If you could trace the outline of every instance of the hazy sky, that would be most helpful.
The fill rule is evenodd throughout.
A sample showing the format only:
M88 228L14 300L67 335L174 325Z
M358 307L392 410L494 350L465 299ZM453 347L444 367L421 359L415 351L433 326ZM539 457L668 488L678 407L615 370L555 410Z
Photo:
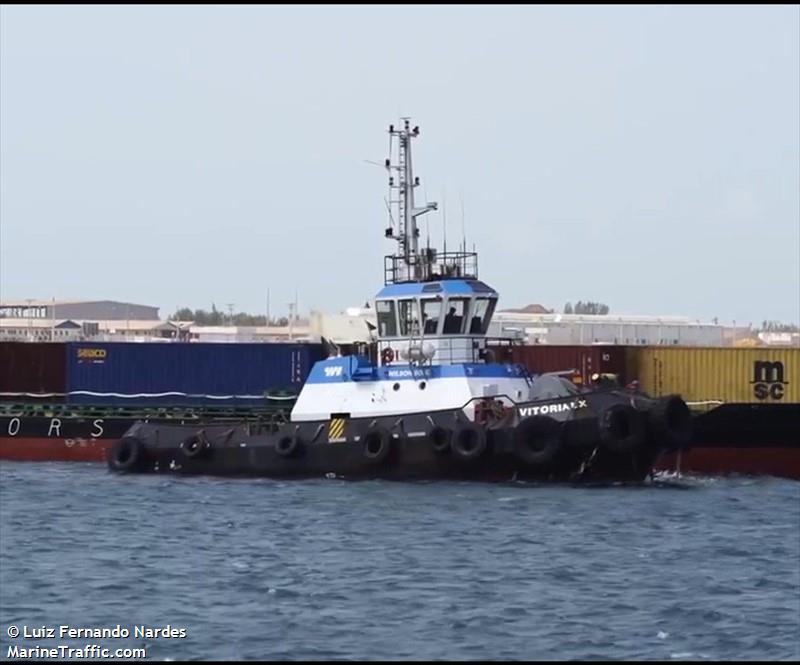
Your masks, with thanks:
M387 157L387 126L407 114L422 129L413 154L422 197L446 203L451 242L460 234L462 196L468 243L477 243L481 277L501 293L501 308L536 302L561 309L566 301L602 300L615 312L681 315L739 323L800 320L800 9L796 6L700 7L491 6L257 6L1 7L0 18L0 298L114 299L159 306L164 317L179 306L264 311L269 287L272 315L285 314L297 288L300 307L336 311L372 298L383 284L383 258L396 244L384 239L386 172L364 162ZM428 215L432 238L439 245L443 226L441 212Z

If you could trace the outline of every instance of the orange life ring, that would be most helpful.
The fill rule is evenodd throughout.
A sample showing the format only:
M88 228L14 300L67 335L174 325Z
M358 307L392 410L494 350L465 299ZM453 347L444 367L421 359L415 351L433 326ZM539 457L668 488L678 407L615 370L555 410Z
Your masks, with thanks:
M394 352L391 347L387 347L383 349L381 356L384 365L390 363L394 360Z

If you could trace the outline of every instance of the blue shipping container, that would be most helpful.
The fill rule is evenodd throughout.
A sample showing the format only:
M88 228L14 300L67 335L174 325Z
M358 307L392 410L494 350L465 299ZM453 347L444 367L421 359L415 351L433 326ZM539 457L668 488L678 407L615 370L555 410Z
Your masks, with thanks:
M143 404L198 405L238 405L263 403L265 394L274 391L289 391L299 393L314 362L326 357L322 344L254 343L105 343L77 342L67 345L67 389L69 402L128 405Z

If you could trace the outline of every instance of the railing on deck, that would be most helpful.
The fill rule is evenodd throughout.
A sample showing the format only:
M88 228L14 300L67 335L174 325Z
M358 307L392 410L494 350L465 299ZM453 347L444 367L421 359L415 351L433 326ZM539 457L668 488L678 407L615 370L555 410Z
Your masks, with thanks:
M412 282L426 282L449 279L477 279L478 275L477 252L451 252L439 253L432 249L423 249L419 257L410 256L410 271L405 256L385 256L385 285Z
M432 365L444 365L462 363L475 363L479 362L496 363L519 364L513 357L512 348L522 345L522 340L516 338L500 337L477 337L473 335L449 335L445 336L413 336L410 341L416 346L424 347L425 343L434 340L439 342L434 357L418 365L424 367ZM407 359L398 357L398 344L409 340L398 338L381 340L373 344L379 346L377 357L385 347L391 347L394 352L394 366L410 364ZM455 342L456 349L453 344L442 346L443 341ZM462 340L469 340L468 344L457 344ZM479 344L485 340L486 345Z

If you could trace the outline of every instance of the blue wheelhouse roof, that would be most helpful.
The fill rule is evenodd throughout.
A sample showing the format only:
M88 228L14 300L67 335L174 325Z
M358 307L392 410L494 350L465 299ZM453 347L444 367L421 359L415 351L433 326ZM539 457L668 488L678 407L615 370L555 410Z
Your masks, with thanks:
M411 282L386 285L376 296L377 299L400 297L451 295L481 295L489 297L498 297L497 293L489 286L479 280L451 279L431 282Z

